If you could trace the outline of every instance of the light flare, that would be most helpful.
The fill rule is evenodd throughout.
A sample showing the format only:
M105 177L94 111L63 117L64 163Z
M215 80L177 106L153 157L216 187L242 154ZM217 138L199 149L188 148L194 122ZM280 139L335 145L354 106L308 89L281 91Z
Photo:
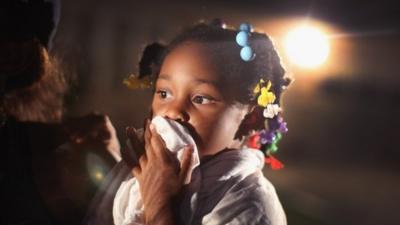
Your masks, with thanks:
M323 64L327 59L329 55L330 49L330 45L329 41L327 37L323 32L318 29L314 27L308 26L301 26L294 29L288 33L284 41L285 49L288 56L291 61L296 64L302 67L309 68L314 68Z

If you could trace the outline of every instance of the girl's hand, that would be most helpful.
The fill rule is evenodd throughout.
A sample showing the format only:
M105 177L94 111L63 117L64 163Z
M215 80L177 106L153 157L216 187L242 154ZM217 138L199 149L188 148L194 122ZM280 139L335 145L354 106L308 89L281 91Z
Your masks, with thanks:
M155 130L154 126L148 121L146 127L144 136L145 144L145 154L142 155L139 160L139 166L134 167L132 171L133 175L138 179L145 212L145 224L174 224L174 216L172 211L174 198L179 194L184 183L184 180L189 170L192 156L192 147L186 147L181 165L179 166L179 162L173 154L166 147L164 142Z

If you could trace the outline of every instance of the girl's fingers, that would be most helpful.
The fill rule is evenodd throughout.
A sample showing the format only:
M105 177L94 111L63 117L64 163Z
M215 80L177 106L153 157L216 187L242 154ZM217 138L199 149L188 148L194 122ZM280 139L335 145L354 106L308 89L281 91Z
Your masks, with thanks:
M149 127L149 123L147 121L146 124L144 128L145 129L144 132L144 139L145 143L148 143L150 139L151 135Z
M144 154L139 158L139 162L140 168L145 168L147 164L148 158L147 160L146 154Z
M133 168L131 172L132 172L133 176L137 178L138 179L140 177L141 173L141 168L138 166L137 166Z
M126 162L129 167L133 168L133 167L138 165L139 163L137 156L130 148L126 147L122 147L120 150L121 155L122 159Z
M145 151L147 156L149 160L152 160L156 155L153 153L151 144L152 132L151 133L149 126L150 126L150 122L148 119L146 124L145 131L144 139L145 143Z
M131 127L127 126L129 127L126 127L126 135L128 139L128 146L129 146L130 143L130 147L123 147L120 150L122 158L131 168L138 165L140 156L143 154L144 150L142 144L138 138L136 134L136 132L135 128Z
M170 162L171 160L170 156L169 155L170 152L166 149L166 147L165 143L155 129L154 125L150 124L151 138L151 147L153 154L157 157L158 157L165 162Z
M133 149L138 156L140 157L144 152L144 148L143 144L140 140L138 136L138 134L135 128L133 127L127 127L126 132L126 134L131 144Z
M183 157L181 163L181 167L179 175L179 179L182 185L185 181L185 179L187 176L191 167L192 161L193 147L191 146L186 146L184 150ZM190 177L189 180L190 182Z

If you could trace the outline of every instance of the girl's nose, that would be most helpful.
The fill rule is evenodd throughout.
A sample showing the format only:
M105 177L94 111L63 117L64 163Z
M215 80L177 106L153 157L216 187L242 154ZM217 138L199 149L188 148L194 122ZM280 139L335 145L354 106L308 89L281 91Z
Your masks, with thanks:
M187 111L187 105L185 102L181 101L174 101L174 102L169 104L167 107L167 109L164 116L169 119L178 121L185 122L189 121L190 117Z

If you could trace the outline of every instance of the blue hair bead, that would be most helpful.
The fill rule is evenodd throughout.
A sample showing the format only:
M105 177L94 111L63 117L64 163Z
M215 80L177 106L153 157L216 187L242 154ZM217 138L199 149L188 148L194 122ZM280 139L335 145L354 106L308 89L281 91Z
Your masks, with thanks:
M246 62L253 60L255 58L255 54L250 46L250 40L249 40L251 35L252 27L249 23L243 23L240 25L240 29L236 36L236 43L240 46L242 47L240 54L241 59Z
M248 23L243 23L239 26L241 27L239 28L241 31L252 32L252 28L253 29L251 25Z
M236 36L236 40L237 44L243 47L247 46L249 42L249 33L244 31L240 31Z
M240 55L242 59L243 60L247 62L253 60L255 56L255 55L251 47L247 46L246 46L242 48L240 52Z

